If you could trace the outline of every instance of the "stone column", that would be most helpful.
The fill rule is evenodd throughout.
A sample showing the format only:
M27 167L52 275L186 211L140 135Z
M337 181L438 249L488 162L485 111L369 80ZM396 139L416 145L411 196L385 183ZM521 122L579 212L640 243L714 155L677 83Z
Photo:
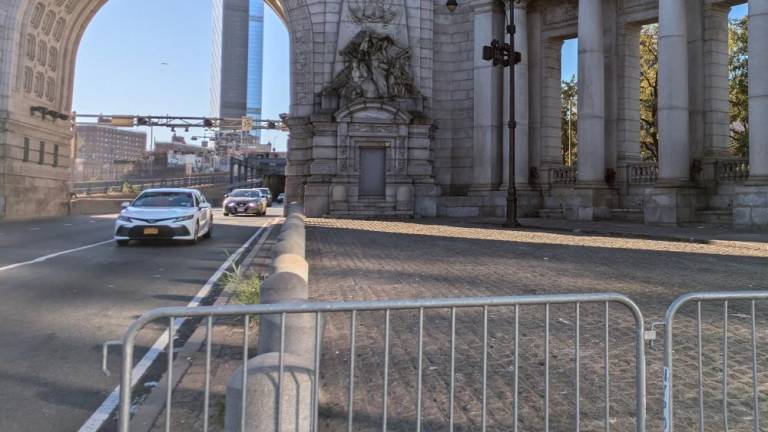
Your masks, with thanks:
M686 0L664 0L659 2L659 100L658 115L659 121L659 181L664 184L683 184L689 181L690 158L689 139L689 104Z
M563 43L563 39L547 39L543 41L539 60L540 66L539 70L541 75L535 78L541 82L541 98L534 101L540 105L540 117L538 159L540 174L544 175L543 170L562 165L562 158L561 147L562 139L561 106L562 102L561 93L561 54Z
M502 154L502 102L501 81L503 77L502 68L482 59L482 47L489 44L495 38L503 41L504 19L503 12L498 3L485 1L474 5L474 107L473 191L486 192L497 188L501 183L500 161Z
M605 69L603 27L603 13L601 0L580 0L578 6L578 45L578 65L579 69L578 88L578 140L579 144L578 171L578 182L584 185L603 185L605 176Z
M515 67L515 110L517 125L515 137L516 142L515 163L515 181L517 185L528 187L529 163L529 78L527 11L527 0L513 0L515 11L515 24L516 28L515 41L515 49L521 53L523 61ZM508 162L509 148L509 130L504 123L504 162L503 167L505 188L509 183L509 166ZM506 90L509 82L509 68L506 68L504 74L504 122L509 119L509 92Z
M749 98L750 134L749 138L750 168L750 182L763 185L768 184L768 58L766 54L768 50L768 0L749 0Z
M730 137L728 55L728 16L730 8L726 6L713 4L703 6L703 80L704 84L703 93L703 148L702 157L707 158L725 158L730 157Z
M640 27L636 25L624 25L618 36L619 40L619 68L618 72L619 80L618 105L618 152L617 157L619 166L640 162L641 158L640 151L640 137L641 133L640 108Z

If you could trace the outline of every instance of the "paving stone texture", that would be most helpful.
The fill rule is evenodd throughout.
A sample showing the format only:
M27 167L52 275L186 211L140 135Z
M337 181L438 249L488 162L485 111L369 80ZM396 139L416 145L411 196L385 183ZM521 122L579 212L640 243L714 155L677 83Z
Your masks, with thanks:
M601 292L616 291L630 296L641 308L648 323L661 319L668 305L678 296L691 291L765 289L768 284L768 252L713 245L530 231L509 231L486 225L457 224L448 222L370 221L312 219L308 221L308 258L311 269L311 294L314 300L358 300ZM383 419L384 345L385 323L383 311L357 314L353 431L382 430ZM418 311L399 311L391 313L387 430L416 431ZM480 308L456 312L454 431L476 431L482 428L483 313ZM545 307L529 306L520 308L518 431L544 431L545 414ZM489 309L488 332L487 430L514 431L514 308ZM575 431L575 305L553 305L550 309L549 431ZM425 312L422 405L422 431L450 430L450 310ZM583 431L604 430L605 400L603 325L604 304L580 306L580 426ZM610 430L631 431L635 426L635 363L632 316L620 305L610 305ZM321 430L345 430L348 423L349 315L337 314L327 319L322 360ZM749 304L730 304L728 340L729 420L731 430L751 430L752 414L751 322ZM698 430L698 361L696 355L695 308L683 308L676 330L676 424L680 430ZM722 304L703 305L705 424L706 431L723 431L722 400ZM661 344L648 351L648 430L662 431ZM757 304L759 396L763 423L768 424L768 339L767 304Z
M445 221L376 221L309 219L306 226L312 300L360 300L601 292L616 291L627 295L638 303L648 323L662 319L667 306L678 296L691 291L766 289L768 282L768 251L738 247L530 230L510 231L491 226ZM391 315L388 372L387 431L417 431L418 311L392 311ZM357 315L353 413L353 431L383 430L385 313L361 312ZM421 427L423 431L449 431L450 418L451 313L446 310L427 310L424 314ZM483 310L477 309L456 310L454 431L482 431ZM486 426L489 431L514 431L514 307L488 310ZM545 307L528 306L519 308L518 431L545 431ZM575 430L575 305L550 306L549 407L549 431ZM350 364L349 314L327 315L321 364L320 431L339 431L348 429L348 380ZM580 431L605 431L604 305L580 305ZM622 305L609 306L610 431L632 431L635 427L635 354L633 318ZM729 424L731 431L752 431L751 319L749 304L734 303L729 306L728 354ZM676 328L675 375L676 431L698 430L698 369L695 307L683 308ZM702 306L705 431L724 431L722 411L722 364L723 304L706 304ZM215 332L210 422L212 431L223 430L224 385L242 361L242 329L239 321L218 321ZM191 366L174 393L173 430L202 430L204 355L196 352ZM662 431L661 343L647 350L648 431ZM768 304L757 304L758 383L762 424L768 423ZM256 259L253 271L265 271L270 256L266 248ZM164 430L162 415L153 430ZM250 346L255 348L257 335L254 328Z

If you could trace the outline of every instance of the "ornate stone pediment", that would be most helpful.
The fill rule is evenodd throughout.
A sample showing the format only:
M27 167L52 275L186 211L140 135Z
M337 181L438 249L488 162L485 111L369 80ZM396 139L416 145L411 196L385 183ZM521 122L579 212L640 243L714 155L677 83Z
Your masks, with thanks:
M387 3L387 0L363 0L358 2L354 1L350 1L348 8L352 18L357 24L390 24L397 16L397 12L394 11L392 5Z
M411 50L397 45L393 38L388 35L363 30L359 32L355 36L340 53L343 60L343 68L334 78L330 85L326 88L326 92L351 100L360 99L393 99L414 97L420 94L413 81L411 70Z

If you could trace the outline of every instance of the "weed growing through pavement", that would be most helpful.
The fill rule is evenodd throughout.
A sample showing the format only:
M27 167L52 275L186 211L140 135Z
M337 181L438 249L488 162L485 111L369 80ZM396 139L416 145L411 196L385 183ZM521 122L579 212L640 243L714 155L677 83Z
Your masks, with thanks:
M230 271L225 272L224 278L224 282L232 287L234 298L237 303L246 305L253 304L258 304L260 301L260 296L261 274L246 275L239 264L232 263Z

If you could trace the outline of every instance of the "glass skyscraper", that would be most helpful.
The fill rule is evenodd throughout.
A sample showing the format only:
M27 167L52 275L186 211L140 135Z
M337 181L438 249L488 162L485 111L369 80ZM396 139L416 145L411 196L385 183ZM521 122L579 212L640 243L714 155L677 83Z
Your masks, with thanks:
M263 40L264 30L264 0L213 0L213 39L211 85L211 115L217 117L238 118L246 115L256 119L262 119ZM260 140L260 130L254 130L251 134Z
M257 119L261 119L262 115L262 90L263 68L263 49L264 27L264 5L263 0L250 0L249 15L248 65L247 100L247 116ZM260 138L260 129L252 131L252 135Z

